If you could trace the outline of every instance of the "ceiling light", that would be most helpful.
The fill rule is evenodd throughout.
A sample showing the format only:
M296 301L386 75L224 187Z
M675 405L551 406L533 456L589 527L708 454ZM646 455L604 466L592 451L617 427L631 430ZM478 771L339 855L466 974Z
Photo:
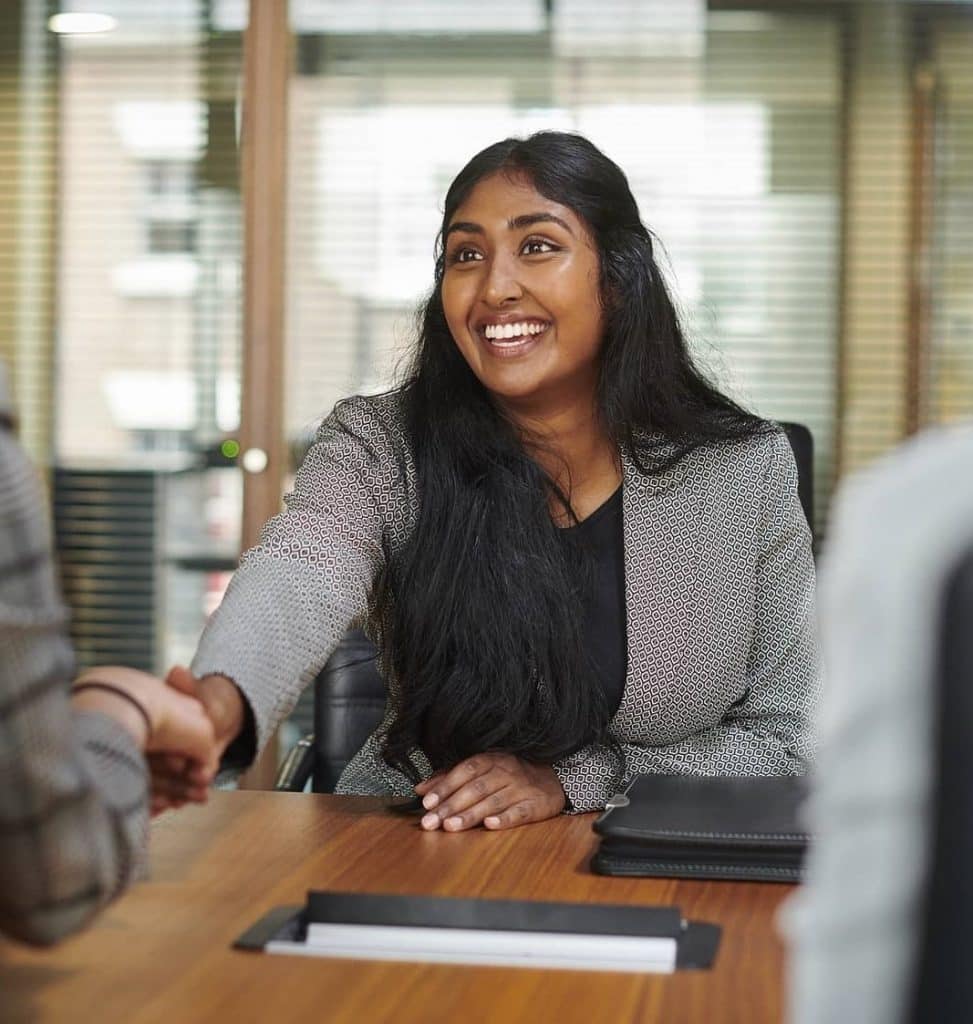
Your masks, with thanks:
M113 30L117 25L117 21L113 16L97 13L77 12L55 14L48 19L48 29L54 33L75 35L104 33Z

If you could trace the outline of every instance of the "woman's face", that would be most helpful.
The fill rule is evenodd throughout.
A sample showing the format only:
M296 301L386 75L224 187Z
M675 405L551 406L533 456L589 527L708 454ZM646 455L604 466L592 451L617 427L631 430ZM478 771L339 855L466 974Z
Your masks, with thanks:
M496 174L481 180L454 214L447 228L442 298L447 323L458 348L483 386L509 408L542 414L578 401L589 403L594 397L597 379L597 361L603 335L598 253L585 225L571 209L540 195L526 179Z

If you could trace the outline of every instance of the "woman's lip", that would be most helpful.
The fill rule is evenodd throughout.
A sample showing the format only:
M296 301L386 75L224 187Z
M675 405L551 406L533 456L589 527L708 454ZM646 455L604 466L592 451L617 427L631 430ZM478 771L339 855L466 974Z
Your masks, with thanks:
M523 335L517 338L505 339L488 339L482 327L476 331L480 341L492 355L501 358L512 358L523 354L537 345L546 335L550 327L549 323L540 331L534 334Z

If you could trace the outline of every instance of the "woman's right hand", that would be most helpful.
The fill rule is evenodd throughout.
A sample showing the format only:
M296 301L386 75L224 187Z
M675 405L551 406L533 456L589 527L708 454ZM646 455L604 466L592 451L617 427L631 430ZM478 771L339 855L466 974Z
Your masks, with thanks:
M175 690L199 700L213 725L217 763L226 749L243 728L244 716L243 697L234 683L223 675L210 675L197 678L184 666L173 666L166 678L166 683ZM193 799L202 779L197 767L186 759L171 754L159 753L148 756L152 782L151 810L154 815L171 808L176 808Z

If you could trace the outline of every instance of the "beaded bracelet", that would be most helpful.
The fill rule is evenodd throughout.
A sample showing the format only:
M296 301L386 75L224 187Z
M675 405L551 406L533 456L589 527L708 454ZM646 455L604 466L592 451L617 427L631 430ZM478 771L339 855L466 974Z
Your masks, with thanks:
M93 680L91 681L84 681L73 686L71 690L72 695L85 690L100 690L113 693L129 702L139 713L144 720L148 736L152 736L153 728L152 723L148 712L142 703L126 690L113 684Z

